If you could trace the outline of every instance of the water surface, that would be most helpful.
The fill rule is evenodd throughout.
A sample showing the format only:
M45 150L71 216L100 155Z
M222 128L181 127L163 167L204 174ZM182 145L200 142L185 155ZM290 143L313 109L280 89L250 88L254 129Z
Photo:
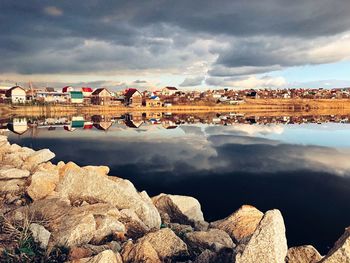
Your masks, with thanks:
M145 189L151 196L164 192L169 193L194 196L200 201L206 220L211 221L225 217L244 204L251 204L263 211L274 208L280 209L285 219L289 246L311 244L318 248L321 253L325 253L350 224L350 128L347 116L305 116L301 117L281 116L259 117L229 113L225 114L214 114L188 115L162 114L155 116L138 115L104 116L82 116L51 118L9 118L0 121L3 133L9 134L11 142L37 149L50 147L56 154L55 161L73 161L80 165L108 165L111 169L110 174L130 179L139 190Z

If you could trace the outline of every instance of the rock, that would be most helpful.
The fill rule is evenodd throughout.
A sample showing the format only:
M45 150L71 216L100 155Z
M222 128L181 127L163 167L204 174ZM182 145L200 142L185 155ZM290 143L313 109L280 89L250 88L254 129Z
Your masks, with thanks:
M313 246L309 245L305 245L305 246L292 247L288 249L288 251L286 259L286 263L315 263L319 262L322 258L322 257L319 253Z
M77 199L81 200L98 202L111 204L119 209L129 209L134 211L137 215L149 229L159 229L161 221L157 210L150 200L145 200L145 196L139 194L133 185L129 181L118 178L114 178L109 176L96 176L93 174L87 172L83 169L73 168L75 169L67 169L61 173L62 179L56 188L56 190L61 197L73 200Z
M96 255L106 250L108 250L110 249L108 245L97 246L89 244L85 244L80 247L74 247L69 250L69 254L68 257L70 261L75 260L83 258L91 257Z
M118 217L107 215L103 216L101 216L95 217L96 226L96 230L93 237L92 242L96 244L100 243L105 237L112 235L119 232L123 233L126 231L125 227L122 223L118 221Z
M31 231L34 241L38 243L40 247L40 248L45 249L47 248L51 234L51 233L42 226L38 224L34 223L32 223L31 225L30 223L29 230Z
M122 252L122 256L125 263L130 262L167 262L171 260L175 261L177 259L189 256L186 244L178 237L176 236L174 232L167 228L165 228L155 232L149 233L143 237L137 240L136 244L129 243L123 248Z
M193 232L193 228L189 225L183 225L176 223L171 223L167 225L177 236L183 237L186 233Z
M15 192L20 192L24 187L26 183L26 180L24 179L14 179L10 180L1 180L0 183L0 193Z
M239 209L229 216L224 219L213 222L210 225L210 227L220 229L228 233L232 239L236 242L240 242L241 240L249 238L253 234L255 230L262 218L264 214L253 206L243 205Z
M26 157L21 155L24 155L19 152L14 152L16 153L5 153L2 159L2 164L5 165L9 165L13 167L21 169L25 169L26 168L22 168L23 163L24 163L23 159Z
M42 163L49 161L55 157L55 154L48 149L42 149L31 154L24 162L22 168L30 171L34 169L37 166Z
M59 177L58 170L48 171L38 171L33 174L31 178L31 183L27 189L27 193L31 198L32 200L36 200L41 199L47 196L53 192L59 180Z
M126 235L130 238L136 239L141 237L149 231L149 229L144 223L137 215L135 212L129 209L124 209L120 211L121 215L119 219L120 222L123 223L126 229Z
M287 253L287 242L285 234L285 228L283 218L279 210L276 209L267 211L254 232L250 239L244 247L243 252L239 252L236 256L236 263L253 263L257 262L262 263L284 263Z
M189 224L194 226L194 223L198 221L203 222L204 220L203 215L200 204L197 199L187 196L174 195L164 194L160 194L160 195L153 197L152 200L154 204L157 208L161 215L164 223L168 223L173 222L171 223ZM170 222L166 222L166 218L170 218Z
M226 251L222 251L219 253L214 252L210 250L206 249L195 259L194 263L219 263L217 262L224 263L231 263L233 262L232 257L232 252Z
M0 142L7 142L7 136L1 135L0 136Z
M2 167L0 170L0 180L9 179L16 179L25 178L29 176L30 174L30 172L26 170L17 169L17 168Z
M229 235L224 231L217 229L211 229L208 231L200 231L190 232L185 235L185 241L189 247L193 250L200 252L204 251L206 249L210 249L217 252L221 250L222 249L233 249L235 245Z
M325 263L336 263L340 262L345 263L349 263L350 261L350 227L346 228L344 233L337 241L334 246L328 253L320 262Z
M75 260L69 262L76 263L123 263L122 259L120 255L121 254L116 254L111 250L106 250L93 257L83 258L76 260Z
M83 166L85 167L81 167L85 170L91 173L96 175L100 175L105 176L103 175L108 175L108 174L110 170L108 166Z

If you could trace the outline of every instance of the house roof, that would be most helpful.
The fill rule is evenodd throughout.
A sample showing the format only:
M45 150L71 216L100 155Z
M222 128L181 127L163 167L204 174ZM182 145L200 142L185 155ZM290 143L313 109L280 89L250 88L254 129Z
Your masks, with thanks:
M70 86L64 86L66 87L62 88L62 92L68 92L69 89L74 89Z
M11 97L12 90L17 89L15 88L19 88L25 91L22 87L18 86L15 86L11 88L6 91L6 97Z
M45 90L47 92L55 92L55 89L52 87L46 87Z
M125 96L127 98L129 98L133 96L136 92L140 93L138 90L133 88L130 88L126 91Z
M94 90L92 94L93 95L98 95L104 90L106 90L110 95L110 92L105 88L99 88L95 90Z
M93 92L92 88L90 87L83 87L80 89L84 92Z
M165 87L165 89L172 90L179 90L175 87Z

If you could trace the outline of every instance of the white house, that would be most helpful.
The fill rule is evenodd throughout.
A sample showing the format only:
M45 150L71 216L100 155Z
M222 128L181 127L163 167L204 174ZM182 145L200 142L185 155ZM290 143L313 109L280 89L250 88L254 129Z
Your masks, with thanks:
M165 96L170 96L175 94L178 90L176 87L165 87L164 89L163 87L161 94Z
M12 103L25 103L26 101L26 92L22 87L18 86L14 86L6 91L6 96L11 102Z

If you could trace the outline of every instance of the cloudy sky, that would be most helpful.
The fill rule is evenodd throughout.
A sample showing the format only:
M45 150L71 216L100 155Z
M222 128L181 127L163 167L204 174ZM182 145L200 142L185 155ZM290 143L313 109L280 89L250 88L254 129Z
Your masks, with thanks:
M103 86L116 88L135 87L154 88L169 85L179 86L184 89L225 87L240 88L269 87L339 87L350 86L350 5L348 0L249 0L230 0L224 1L194 0L106 1L89 0L79 1L62 0L58 1L34 0L20 1L0 0L0 86L31 82L59 87L66 84L79 85Z

